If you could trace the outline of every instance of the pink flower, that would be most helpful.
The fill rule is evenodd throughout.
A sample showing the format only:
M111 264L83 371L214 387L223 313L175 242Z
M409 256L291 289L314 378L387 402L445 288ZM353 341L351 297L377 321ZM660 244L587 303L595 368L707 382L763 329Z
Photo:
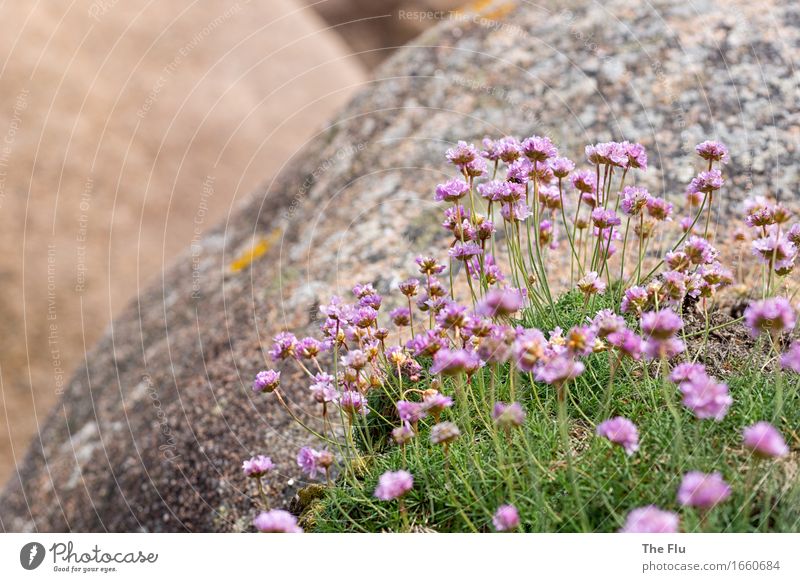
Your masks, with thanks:
M788 350L781 356L781 365L783 368L788 369L800 374L800 341L795 341L790 346Z
M274 468L274 464L269 457L263 455L259 455L243 462L242 469L245 476L255 478L261 477Z
M493 525L497 531L501 532L513 530L519 527L520 521L518 512L515 506L508 504L504 505L501 505L497 510L493 518Z
M274 509L272 510L259 513L253 521L253 525L259 532L266 533L303 533L302 528L298 526L296 518L286 510Z
M784 457L789 453L789 449L784 439L778 430L768 422L762 421L754 424L748 427L743 430L743 436L744 446L750 450L757 456L764 458L776 457Z
M654 505L650 505L632 510L628 515L625 523L620 533L677 533L679 526L679 516L675 513L663 510Z
M622 446L628 455L632 455L639 449L639 440L638 430L635 424L628 419L623 417L615 417L599 424L596 429L597 435L606 438L613 443Z
M758 337L761 333L768 332L774 337L794 328L796 321L796 314L789 301L781 296L751 303L745 311L744 315L747 326L754 337Z
M496 402L491 416L499 428L508 429L521 426L525 423L526 414L521 405L517 402L509 404L501 402Z
M729 159L728 149L725 145L718 141L704 141L696 146L695 150L700 157L706 160L713 161L719 161L723 163L728 163Z
M281 373L271 369L268 370L260 371L256 376L253 382L252 387L253 391L259 393L269 393L277 389L280 383L280 377Z
M493 289L487 293L483 300L477 305L476 314L486 317L499 317L512 315L521 309L522 305L522 298L520 293L515 289Z
M410 473L404 470L394 472L388 471L381 475L374 493L374 496L380 500L387 501L400 498L413 488L414 479Z
M723 479L719 472L708 474L697 471L692 471L685 474L679 488L677 497L680 504L686 506L692 506L704 509L709 509L727 499L731 493L731 488Z

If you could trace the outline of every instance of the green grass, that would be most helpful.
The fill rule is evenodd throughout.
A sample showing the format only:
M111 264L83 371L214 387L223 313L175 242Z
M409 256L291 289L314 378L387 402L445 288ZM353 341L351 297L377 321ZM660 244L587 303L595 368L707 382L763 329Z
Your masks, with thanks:
M429 443L430 418L420 422L420 434L403 451L386 438L392 427L392 394L374 396L371 403L377 413L369 423L369 439L360 431L361 462L340 476L335 487L321 489L320 497L309 504L301 520L307 529L320 532L405 531L397 502L380 502L372 496L378 477L385 471L405 468L415 476L415 486L404 500L412 530L492 531L491 518L498 505L512 502L519 509L523 531L617 531L629 510L652 503L680 513L683 531L797 531L800 527L800 489L796 454L780 461L755 463L741 445L741 429L756 421L773 419L775 382L773 371L759 371L765 358L754 351L750 361L730 362L733 375L721 379L727 382L735 402L722 422L696 420L690 411L680 406L680 395L671 383L666 388L678 407L684 442L683 451L675 447L676 421L667 406L664 384L654 376L657 366L627 361L617 371L610 399L607 393L610 366L606 352L586 358L587 371L570 386L568 405L569 430L577 492L571 486L565 449L559 435L555 389L532 381L528 375L516 375L516 397L528 411L526 426L509 434L500 433L491 425L491 370L487 368L473 378L465 407L454 406L443 417L459 424L463 436L450 446L447 464L442 446ZM675 497L682 475L688 470L719 471L734 490L730 499L711 511L703 521L695 510L680 508ZM630 418L640 429L640 449L632 458L604 439L593 436L596 423L617 414ZM570 292L557 302L557 316L524 314L523 325L551 329L556 319L565 331L587 316L582 297ZM800 416L797 375L786 376L783 418L774 422L794 450L797 446L797 420ZM501 369L494 389L499 400L509 401L511 386L508 366ZM598 298L590 313L612 304L609 295ZM443 392L453 395L454 385L447 380ZM700 342L690 342L689 357L700 347ZM423 379L417 389L429 387ZM608 397L609 414L603 414Z

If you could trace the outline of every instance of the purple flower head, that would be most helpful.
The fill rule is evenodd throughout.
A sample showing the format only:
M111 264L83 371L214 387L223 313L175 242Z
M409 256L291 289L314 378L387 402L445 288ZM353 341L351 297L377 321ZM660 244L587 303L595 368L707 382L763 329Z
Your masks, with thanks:
M716 472L708 474L697 471L692 471L685 474L679 488L677 497L680 505L697 507L703 509L709 509L727 499L731 493L731 488L723 479L720 473Z
M704 141L696 146L695 150L700 157L709 161L716 161L724 163L728 163L729 159L728 149L725 145L717 141Z
M481 364L480 360L475 352L462 349L454 350L443 348L437 351L434 356L432 365L430 370L431 374L441 374L447 376L454 376L463 373L471 375L479 368Z
M622 446L628 455L632 455L639 449L639 439L638 430L635 424L628 419L623 417L615 417L599 424L596 429L597 435L606 438L613 443Z
M437 185L434 198L437 201L442 201L454 203L466 195L469 191L469 185L461 179L453 179L441 184Z
M466 313L466 307L453 303L449 303L440 310L436 317L436 322L442 329L447 330L462 329L465 325L467 320Z
M639 314L646 308L649 302L649 295L646 288L639 286L635 286L626 290L623 297L620 308L621 312L626 313L631 312Z
M587 356L593 352L597 341L597 329L593 326L576 326L571 328L565 339L565 346L568 353L577 356Z
M690 185L690 189L697 192L707 193L711 193L721 188L724 183L721 173L718 169L712 169L712 170L700 172L692 181Z
M433 356L439 351L444 348L446 344L438 330L428 330L423 333L417 335L406 343L406 348L415 356Z
M489 182L483 183L477 186L478 194L487 201L490 202L503 201L511 195L509 185L509 183L501 180L494 180Z
M679 387L683 395L683 404L694 412L695 416L700 419L712 418L718 421L723 419L732 403L727 384L717 382L714 378L709 376L705 372L701 374L694 374L687 380L680 383Z
M499 428L508 429L522 426L526 418L526 412L518 402L510 403L496 402L493 409L492 417Z
M502 161L508 163L512 162L518 158L521 154L521 147L518 141L512 137L504 137L497 140L491 140L488 138L483 138L483 144L484 150L480 153L483 157L491 161Z
M269 456L259 455L243 462L242 468L243 472L246 477L257 478L261 477L274 468L274 465Z
M573 187L580 192L585 193L592 194L596 192L596 175L587 170L579 170L571 176L570 180Z
M259 393L270 393L279 387L281 373L271 369L260 371L256 376L253 382L252 387L253 391Z
M786 369L792 370L796 373L800 374L800 341L795 341L790 346L786 352L781 356L781 366Z
M638 169L644 171L647 169L648 159L645 148L642 144L623 142L624 147L628 158L628 167Z
M690 236L684 247L684 251L692 263L699 265L712 263L717 257L719 253L706 239L696 236Z
M526 220L531 214L530 209L524 201L520 201L513 203L504 203L501 208L501 215L507 222L518 222Z
M677 251L673 252L668 252L665 257L665 264L672 270L684 273L688 271L691 265L691 261L686 253L681 251Z
M520 332L514 342L513 347L515 361L519 370L525 372L533 372L538 364L545 358L547 347L547 341L541 331L537 329L525 329Z
M393 429L392 432L392 438L396 444L402 446L406 444L411 441L415 434L413 430L408 424L405 423L400 426Z
M623 212L629 216L638 216L646 206L651 196L645 188L630 186L626 186L622 192L622 199L621 204Z
M529 181L534 170L534 165L526 158L520 158L509 165L508 168L506 177L507 181L515 183L519 185L524 185Z
M641 327L646 339L668 340L683 328L683 320L672 310L668 308L657 311L652 311L644 313L641 318Z
M537 370L535 378L540 381L553 385L558 386L581 375L585 368L584 364L567 355L557 355L546 362L542 367Z
M448 251L449 256L453 259L461 261L465 261L474 256L482 255L483 251L481 246L474 242L470 241L471 242L458 242L452 247Z
M744 315L746 324L754 338L764 333L770 333L774 338L784 332L790 331L795 327L796 315L792 306L786 298L780 297L773 297L765 300L753 302L746 309Z
M606 283L601 280L597 272L593 271L589 272L577 282L577 287L584 295L588 296L604 292L606 289Z
M705 368L702 364L683 363L676 366L671 372L669 377L671 381L677 384L688 381L692 382L707 376Z
M663 510L654 505L650 505L632 510L627 516L626 521L620 533L678 533L679 523L679 516L675 513Z
M400 420L409 423L414 424L426 416L426 411L420 403L401 400L396 402L396 406Z
M548 210L559 210L562 206L561 195L557 187L551 186L544 186L544 185L539 188L539 202Z
M287 332L282 332L273 337L273 345L269 353L273 360L278 361L287 359L295 355L295 349L297 345L297 340L294 334Z
M399 307L390 311L389 315L392 321L396 326L400 327L404 327L410 324L411 311L406 307Z
M399 283L398 286L402 294L409 298L414 296L418 293L419 285L419 281L414 278L410 278Z
M357 303L357 307L370 307L376 310L380 309L382 302L382 296L377 293L371 293L360 297Z
M328 403L337 402L339 395L335 387L334 378L335 377L323 372L315 374L314 381L310 386L310 390L316 402L321 403Z
M754 424L748 427L743 430L743 438L744 446L753 452L754 455L764 458L779 458L788 455L789 449L783 437L780 433L774 426L767 422L762 421Z
M357 328L369 328L376 324L378 312L372 307L365 306L357 309L353 318L353 322Z
M462 171L468 176L472 178L481 176L485 174L487 168L485 160L482 158L477 158L472 161L462 166Z
M792 225L792 227L787 231L786 236L788 240L796 246L800 245L800 223Z
M269 511L264 511L260 513L254 518L253 523L254 527L261 533L303 533L302 528L298 526L296 518L286 510L274 509Z
M303 446L298 452L296 460L298 465L305 474L310 478L315 478L318 474L326 471L333 462L333 455L327 451L318 451L307 446Z
M387 471L381 475L374 493L375 497L381 500L386 501L397 499L403 496L413 488L414 480L413 476L408 472L404 470L394 471Z
M493 289L487 293L478 305L476 309L476 314L486 317L503 317L512 315L522 308L522 297L518 290L514 289Z
M460 437L460 431L454 423L450 422L441 422L436 424L431 428L430 439L433 444L448 444L454 441Z
M493 517L493 524L497 532L503 532L513 530L518 528L520 524L520 519L516 507L510 504L506 504L499 507Z
M340 408L349 416L358 415L366 416L369 412L367 404L367 398L363 396L360 392L352 390L346 390L340 395L338 403Z
M671 220L672 210L673 212L673 205L662 198L657 198L651 196L646 203L648 215L658 221L666 221Z
M298 342L295 349L296 357L300 358L309 359L315 358L321 351L324 351L325 347L322 342L312 337L306 337Z
M613 210L606 210L600 207L596 207L592 212L591 217L594 226L600 229L605 229L621 225L621 220Z
M644 353L647 358L654 360L670 360L685 351L686 346L682 340L673 337L665 340L653 338L648 338L644 344Z
M447 408L451 407L453 404L453 399L436 391L424 394L422 405L424 411L431 414L436 419Z
M479 157L479 152L475 146L464 141L458 141L456 146L447 150L446 155L447 160L454 165L462 167Z
M610 345L614 347L622 354L636 360L641 358L644 348L644 341L641 337L628 328L613 332L607 336L606 340Z
M564 157L556 157L547 161L555 177L561 179L566 177L574 170L575 166L574 162Z
M760 228L775 224L775 216L773 208L769 206L760 206L754 208L745 218L745 222L749 227Z
M435 258L431 257L417 256L415 261L419 267L420 272L425 275L431 276L439 274L445 270L445 266L439 263Z
M597 312L594 318L591 320L594 327L596 328L598 337L603 338L607 337L611 333L623 331L626 327L626 324L624 318L616 314L611 309L604 309Z
M535 135L524 140L521 145L523 152L528 159L535 162L543 162L550 158L555 158L558 154L558 150L548 137L535 136Z
M591 164L604 164L622 167L627 167L629 160L626 148L623 144L615 142L606 142L593 145L586 146L585 151L587 159Z
M773 265L777 271L790 271L794 264L797 254L797 248L795 244L789 241L786 237L778 235L776 230L766 236L755 240L751 243L753 253L762 263Z

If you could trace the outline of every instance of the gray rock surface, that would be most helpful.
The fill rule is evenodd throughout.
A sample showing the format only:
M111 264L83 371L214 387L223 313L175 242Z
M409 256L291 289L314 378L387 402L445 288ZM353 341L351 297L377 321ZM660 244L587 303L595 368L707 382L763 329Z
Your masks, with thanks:
M748 192L793 196L797 184L798 86L797 59L800 9L794 2L654 2L643 4L615 1L590 5L482 3L481 13L467 12L444 21L390 59L367 88L277 178L256 191L248 203L205 239L195 272L188 252L117 320L74 379L0 501L4 530L247 530L256 502L238 468L242 458L256 452L270 454L280 467L269 492L275 503L285 503L297 486L296 449L308 441L271 399L252 397L248 387L254 373L263 366L270 337L283 328L302 334L315 330L316 307L332 293L344 294L355 281L370 281L385 292L395 278L407 276L415 253L443 246L431 197L434 184L448 174L441 152L457 139L478 140L485 135L546 133L555 138L564 153L580 160L584 143L621 137L640 141L647 145L653 167L642 181L655 192L679 197L694 168L692 144L709 137L726 141L733 153L720 209L722 226ZM297 410L312 410L305 381L287 371L283 385ZM270 249L245 269L233 273L228 265L263 236Z

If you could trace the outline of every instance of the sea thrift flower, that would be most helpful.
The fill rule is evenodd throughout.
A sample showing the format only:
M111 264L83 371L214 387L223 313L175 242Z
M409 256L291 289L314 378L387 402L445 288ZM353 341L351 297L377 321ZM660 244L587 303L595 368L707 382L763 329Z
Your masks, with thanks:
M626 186L622 192L622 198L621 205L624 213L629 216L638 216L647 204L647 203L650 198L649 192L644 188L630 186Z
M306 337L299 341L296 346L296 357L307 359L311 359L317 356L322 351L324 351L324 344L312 337Z
M441 201L455 203L469 192L469 185L461 179L453 179L441 184L436 187L434 199L437 201Z
M628 157L628 167L638 169L644 171L647 169L648 157L645 148L642 144L623 142L624 150Z
M788 369L800 374L800 341L794 341L787 351L781 356L781 366L786 369Z
M412 402L401 400L396 403L396 406L400 420L413 424L418 422L418 421L426 416L426 412L420 403Z
M626 418L622 417L615 417L599 424L596 429L597 435L606 438L613 443L622 446L628 455L633 455L639 448L639 439L638 430L635 424Z
M493 525L498 532L513 530L519 527L520 523L520 519L516 507L510 504L506 504L499 507L493 517Z
M596 328L598 337L606 338L611 333L623 331L626 327L625 319L609 309L603 309L596 314L592 321L593 326Z
M335 402L338 400L339 396L334 383L334 377L324 372L320 372L314 376L314 381L310 386L310 390L316 402L325 403Z
M297 343L295 335L289 332L281 332L273 338L273 345L269 353L273 360L277 361L286 359L294 356Z
M319 472L325 472L332 464L334 459L332 454L327 451L318 451L306 445L299 450L296 460L298 465L305 474L310 478L314 479Z
M460 431L454 423L450 422L442 422L435 425L431 428L430 437L432 444L448 444L456 440L460 435Z
M621 224L621 220L620 219L613 210L606 210L598 207L593 210L591 216L593 224L600 229L605 229L617 226Z
M732 399L729 394L727 384L717 382L714 378L703 373L691 377L680 384L680 389L684 396L682 402L688 408L700 419L712 418L718 421L723 419L732 403Z
M678 533L679 523L679 516L673 512L665 511L653 505L633 509L628 515L624 527L619 531L622 533Z
M274 509L273 510L261 512L254 518L253 523L254 527L261 533L303 533L303 529L298 526L296 518L286 510Z
M721 173L718 169L712 169L712 170L700 172L692 181L690 185L691 189L697 192L707 193L711 193L721 188L724 183Z
M415 260L419 267L420 272L425 275L431 276L439 274L445 270L445 266L438 263L438 262L435 258L431 257L418 256Z
M639 286L634 286L625 291L621 304L620 310L624 313L632 312L638 314L649 304L649 295L646 288Z
M683 321L675 312L670 309L664 309L645 313L641 316L641 326L646 338L651 339L665 340L672 337L683 328Z
M751 243L752 247L753 253L761 262L772 266L778 271L784 271L787 273L792 270L797 254L797 247L785 237L779 237L775 231L769 235L755 240Z
M650 197L647 201L646 206L649 216L659 221L666 221L670 219L673 209L673 205L662 198Z
M454 376L462 373L466 373L470 375L476 371L480 365L480 361L475 353L465 350L452 350L444 348L437 351L434 357L432 366L430 370L432 374L442 374L448 376Z
M585 368L584 364L568 356L558 355L547 361L536 373L536 379L551 385L559 386L568 381L576 378L582 374Z
M693 471L685 474L679 488L677 497L680 505L697 507L701 509L709 509L727 499L731 493L731 489L718 472L707 474L697 471Z
M570 179L573 187L580 192L585 193L594 193L596 190L596 175L586 170L580 170L572 175Z
M389 315L392 321L396 326L400 327L404 327L410 325L410 318L411 314L409 309L405 307L399 307L389 312Z
M706 160L712 161L716 161L724 163L728 163L729 159L728 149L725 145L717 141L704 141L696 146L695 150L700 157Z
M712 262L718 257L718 252L706 239L696 236L691 236L684 246L684 251L691 261L693 263L697 265L702 264L707 264Z
M526 414L521 405L517 402L509 404L501 402L497 402L494 406L492 417L499 428L507 430L516 427L522 426L525 422Z
M392 437L395 443L402 446L408 443L415 435L415 434L412 428L406 424L404 424L398 427L397 427L392 430Z
M766 332L775 337L794 328L796 321L795 311L788 300L781 296L751 303L744 312L746 324L754 338Z
M410 473L404 470L400 470L395 472L388 471L381 475L374 493L375 497L384 501L388 501L400 498L413 488L414 478Z
M642 338L630 329L624 329L620 331L613 332L607 336L606 340L610 345L614 347L622 354L636 360L641 358L644 348L644 342Z
M439 391L432 390L427 392L423 397L422 407L424 411L431 414L437 423L441 413L447 408L451 407L453 404L453 399L438 392Z
M521 145L523 152L528 159L534 162L541 162L558 155L558 150L548 137L533 136L524 140Z
M419 280L412 278L406 280L401 282L398 286L402 294L410 298L416 295L418 291L419 285Z
M783 437L777 429L768 422L762 421L754 424L748 427L743 430L743 436L744 446L753 452L754 455L764 458L777 458L786 456L790 451Z
M473 144L469 144L464 141L458 141L456 146L447 150L446 155L447 160L454 165L462 167L476 159L480 155L477 149Z
M495 289L488 292L478 305L476 309L476 314L488 317L500 317L509 316L520 310L522 306L522 298L520 292L514 289Z
M547 341L541 331L537 329L525 329L519 333L513 345L514 357L519 370L525 372L533 372L537 364L542 361L545 355L547 347Z
M593 271L586 273L586 275L577 282L577 287L584 295L588 296L604 292L606 288L606 283L601 280L597 272Z
M563 157L557 157L547 161L555 177L561 179L566 177L575 169L575 164L567 158Z
M367 405L367 399L359 392L352 390L345 390L341 395L338 402L340 408L351 417L358 414L365 416L370 412Z
M700 364L687 363L683 363L674 367L670 375L670 380L675 383L679 383L688 381L692 382L707 376L704 366Z
M281 372L270 369L268 370L260 371L256 376L253 382L252 387L253 391L259 393L268 393L272 392L279 387Z
M269 456L259 455L243 462L242 469L245 476L253 478L260 478L275 467Z

